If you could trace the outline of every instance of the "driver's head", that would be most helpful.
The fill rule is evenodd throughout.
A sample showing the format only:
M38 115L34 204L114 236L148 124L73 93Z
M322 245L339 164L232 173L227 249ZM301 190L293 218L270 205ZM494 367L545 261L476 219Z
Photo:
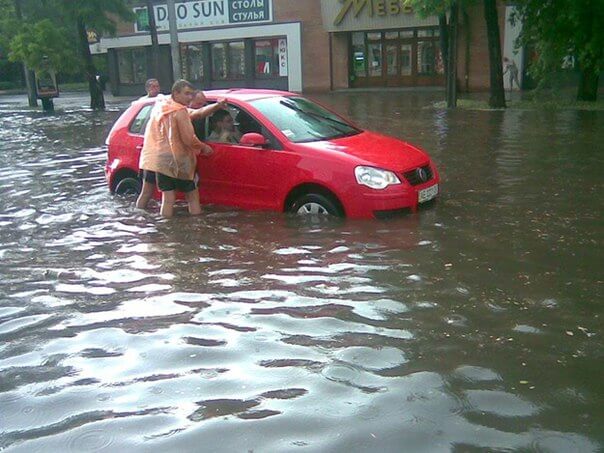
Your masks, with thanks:
M175 82L172 87L171 94L174 101L181 104L188 107L194 97L195 89L191 83L183 79L180 79Z
M160 91L160 85L158 80L154 78L151 78L146 81L145 85L145 89L147 93L148 97L155 97L159 95Z
M202 90L197 90L194 94L193 99L190 104L189 107L193 109L198 109L203 107L207 104L207 100Z
M222 109L214 113L213 117L213 121L216 126L218 131L230 131L228 132L234 131L234 122L233 118L230 113L226 110Z

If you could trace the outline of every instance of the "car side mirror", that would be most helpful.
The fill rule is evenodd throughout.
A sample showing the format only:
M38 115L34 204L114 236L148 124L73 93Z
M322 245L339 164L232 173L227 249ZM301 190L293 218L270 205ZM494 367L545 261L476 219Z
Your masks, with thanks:
M240 145L256 147L264 147L268 145L268 141L265 137L258 133L251 132L243 135L239 141Z

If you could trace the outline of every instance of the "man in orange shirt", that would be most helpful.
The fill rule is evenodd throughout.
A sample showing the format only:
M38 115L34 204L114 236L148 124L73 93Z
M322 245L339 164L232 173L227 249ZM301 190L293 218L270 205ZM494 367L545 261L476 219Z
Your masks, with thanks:
M149 121L145 131L144 143L139 163L140 168L147 171L154 171L157 175L157 184L162 194L161 215L168 218L173 216L173 208L177 191L184 192L190 214L195 215L201 212L198 192L195 181L196 161L199 154L208 155L212 153L212 149L196 137L187 108L194 96L195 89L187 80L179 80L174 83L171 92L171 96L157 101L151 113Z

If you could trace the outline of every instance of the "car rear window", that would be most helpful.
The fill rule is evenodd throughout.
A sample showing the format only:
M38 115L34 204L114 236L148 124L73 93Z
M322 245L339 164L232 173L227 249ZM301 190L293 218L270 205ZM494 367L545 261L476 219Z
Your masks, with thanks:
M153 104L150 104L143 106L132 122L129 129L130 133L144 135L145 128L148 121Z

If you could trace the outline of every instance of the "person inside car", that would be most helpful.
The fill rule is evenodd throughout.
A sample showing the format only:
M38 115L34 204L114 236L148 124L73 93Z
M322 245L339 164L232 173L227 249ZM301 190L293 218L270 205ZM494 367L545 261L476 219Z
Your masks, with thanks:
M208 137L208 141L237 144L240 141L241 135L234 125L234 120L229 111L225 109L222 109L215 112L210 119L210 126L212 131Z
M208 106L207 104L207 100L202 90L197 90L194 95L192 102L189 105L189 114L197 137L201 140L204 138L205 118L213 114L217 111L224 108L226 105L226 99L223 98L218 100L218 102Z

